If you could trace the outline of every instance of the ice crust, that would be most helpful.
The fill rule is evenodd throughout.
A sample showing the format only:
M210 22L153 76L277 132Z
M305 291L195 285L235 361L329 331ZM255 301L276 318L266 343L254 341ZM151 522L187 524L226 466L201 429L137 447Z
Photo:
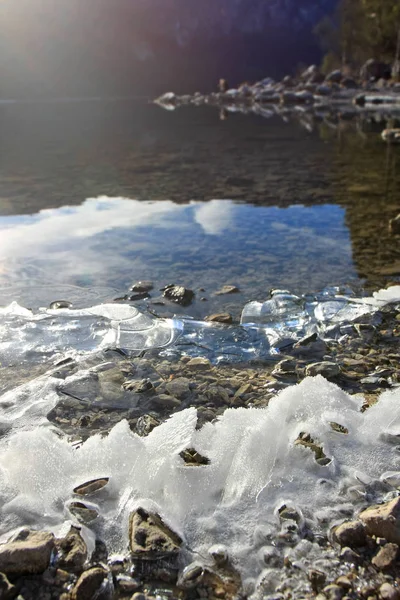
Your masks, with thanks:
M263 409L229 409L215 422L196 430L196 409L189 408L174 415L144 438L132 433L126 420L117 424L105 439L96 434L76 450L50 428L39 427L28 431L19 430L2 441L0 459L1 519L0 532L4 534L17 527L29 524L57 531L66 520L74 520L68 509L76 485L97 477L111 477L108 486L87 504L98 509L100 516L91 527L117 552L127 548L128 519L130 511L139 505L158 510L183 537L187 546L205 557L209 547L215 544L225 545L244 577L254 579L263 571L262 561L254 558L268 545L271 532L279 527L278 509L284 504L296 507L303 519L309 519L317 529L333 523L343 514L349 515L359 505L374 498L374 492L390 491L390 483L397 482L400 476L400 455L395 440L400 431L400 390L384 393L377 404L364 413L360 413L361 401L351 397L318 375L280 393ZM294 443L300 432L308 432L332 460L326 467L318 464L312 451ZM193 467L185 465L178 453L191 446L210 459L210 465ZM348 429L348 434L339 433L331 428L331 421ZM35 393L41 397L40 385Z
M179 355L185 353L193 356L206 355L215 362L264 358L278 354L281 344L287 340L298 341L302 336L316 332L323 337L340 337L340 326L364 316L373 314L388 303L400 302L400 285L374 293L374 297L360 298L339 294L338 288L328 289L318 295L296 296L285 290L276 290L268 301L262 302L249 302L243 309L240 326L224 328L214 324L192 320L188 318L158 319L140 312L132 306L121 304L102 304L84 309L42 309L35 313L14 302L4 308L0 308L0 360L3 366L19 360L38 362L56 354L94 352L110 347L134 351L156 348L165 349L166 355Z

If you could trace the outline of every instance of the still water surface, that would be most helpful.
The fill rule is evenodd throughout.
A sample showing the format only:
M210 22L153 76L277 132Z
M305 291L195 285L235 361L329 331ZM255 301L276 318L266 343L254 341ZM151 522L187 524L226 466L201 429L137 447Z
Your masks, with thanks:
M220 308L237 312L246 300L264 298L272 287L284 287L296 292L317 291L330 284L375 287L397 279L400 272L400 250L388 231L388 220L400 210L399 151L382 143L379 133L386 123L310 119L307 115L264 118L240 114L221 121L213 108L183 109L170 114L154 106L128 102L89 103L0 106L0 303L14 298L32 307L61 297L82 303L124 295L136 279L151 279L156 285L151 300L140 303L166 315L176 308L151 304L160 296L159 288L171 282L184 284L196 291L196 302L186 312L200 317ZM232 296L213 295L224 284L238 285L242 293Z

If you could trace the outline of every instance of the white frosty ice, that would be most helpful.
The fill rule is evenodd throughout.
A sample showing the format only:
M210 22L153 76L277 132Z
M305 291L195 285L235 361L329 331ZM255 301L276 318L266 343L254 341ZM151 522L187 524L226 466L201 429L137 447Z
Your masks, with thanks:
M400 476L400 455L392 441L400 431L400 390L384 393L376 406L364 413L360 412L361 403L321 377L305 379L302 383L279 394L263 409L229 409L215 422L196 430L196 410L191 408L176 414L143 439L132 433L126 421L119 422L106 438L94 435L77 450L48 428L36 428L30 431L18 431L2 442L0 461L1 517L1 532L29 523L55 530L67 519L74 519L67 509L76 485L96 477L110 477L109 485L90 502L102 515L93 525L96 532L104 537L116 552L127 546L127 524L130 511L140 504L160 511L166 520L181 533L189 547L206 556L209 546L224 544L245 577L256 578L262 570L262 548L268 546L268 532L279 525L277 510L284 504L296 507L300 514L312 521L316 529L334 521L344 506L347 511L356 497L362 501L367 487L371 490L380 477L396 483ZM301 432L308 432L332 461L324 467L318 464L312 451L294 443ZM185 466L178 453L191 446L210 459L210 465L196 467ZM331 422L341 424L349 433L344 434L332 429Z

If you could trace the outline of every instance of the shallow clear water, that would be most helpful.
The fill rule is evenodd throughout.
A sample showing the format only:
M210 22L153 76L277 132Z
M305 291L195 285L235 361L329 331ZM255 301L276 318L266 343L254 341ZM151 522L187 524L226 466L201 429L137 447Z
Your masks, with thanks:
M400 251L388 232L388 219L398 213L400 197L397 150L384 146L378 133L386 124L316 118L309 115L275 115L268 119L252 115L233 115L221 122L214 108L183 109L170 114L157 107L126 101L92 103L9 105L0 107L0 118L3 129L0 160L0 303L15 299L32 307L61 297L88 305L88 293L103 301L125 294L134 280L151 279L155 284L152 301L160 295L159 288L174 281L196 291L196 303L184 311L199 317L221 308L238 312L247 299L264 299L271 287L285 287L297 293L320 290L326 286L348 283L357 286L376 287L399 277ZM242 293L229 296L213 295L224 283L237 285ZM166 315L177 309L173 306L156 306L157 314Z

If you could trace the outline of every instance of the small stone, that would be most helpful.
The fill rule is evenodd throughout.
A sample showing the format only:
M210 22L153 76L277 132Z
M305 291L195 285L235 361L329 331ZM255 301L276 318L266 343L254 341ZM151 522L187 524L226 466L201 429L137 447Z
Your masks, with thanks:
M380 596L382 600L398 600L400 599L400 595L399 590L392 585L388 583L385 583L380 586L379 590Z
M240 397L245 395L246 394L250 393L253 389L252 385L249 383L245 383L236 391L235 396L236 397Z
M60 553L59 562L59 566L70 571L80 571L88 558L87 546L80 533L80 530L73 525L66 536L60 540L57 541L57 545Z
M389 569L393 567L397 561L399 546L396 544L390 543L386 543L378 552L372 559L371 563L380 570L384 570Z
M193 291L182 286L176 285L170 285L165 287L163 292L163 296L169 300L183 306L187 306L191 304L193 300L195 295Z
M107 575L107 573L103 568L95 567L83 572L73 588L71 596L72 600L91 600L96 597L103 582Z
M357 547L361 547L365 545L367 540L366 531L364 524L360 521L349 521L351 522L346 522L340 525L333 530L333 536L334 540L338 542L342 546Z
M306 368L306 376L314 376L321 375L327 379L336 378L340 373L340 367L335 363L326 361L322 361L324 362L310 364Z
M127 298L128 300L133 302L150 298L150 295L146 292L142 292L138 293L130 294Z
M142 508L140 508L131 513L129 521L129 544L132 555L136 558L155 560L165 557L173 558L179 554L182 540L168 525L166 525L158 514L149 512Z
M83 524L88 524L95 520L98 516L97 511L88 507L82 502L71 502L68 507L71 514L75 516L78 521Z
M400 233L400 214L394 218L389 221L389 232L393 234L394 235L399 235Z
M224 285L221 289L215 292L215 295L222 295L229 294L238 293L240 292L239 288L233 285Z
M133 284L130 289L132 292L136 292L141 293L148 292L152 290L154 286L153 287L153 282L145 280L141 281L139 281Z
M171 395L165 394L160 394L158 395L153 397L152 401L155 405L160 407L161 408L165 408L172 409L177 408L181 406L181 400L180 400L175 397Z
M389 542L396 544L400 544L400 497L398 497L387 503L367 509L360 514L359 518L365 525L368 535L385 538Z
M343 588L344 590L348 590L352 589L352 584L349 578L345 576L341 576L337 578L335 584Z
M120 591L124 594L129 594L133 593L139 589L141 585L140 581L131 577L124 575L118 575L116 578L117 585Z
M50 309L53 310L65 309L69 309L73 306L71 302L64 300L59 300L57 301L53 301L49 306Z
M349 547L345 546L347 547L343 547L340 553L340 557L344 562L356 565L361 564L362 560L361 556Z
M306 356L325 355L327 348L326 343L315 333L310 335L303 338L293 345L290 351L292 354L300 356Z
M331 584L322 589L324 595L325 595L328 600L342 600L343 596L344 596L345 592L343 588L339 586L334 584Z
M169 394L174 396L179 399L182 399L190 393L190 379L183 377L177 377L167 383L165 387Z
M99 478L89 481L74 488L73 491L75 494L84 496L92 494L104 488L107 484L109 480L108 476L103 478Z
M49 565L52 552L55 546L55 540L53 534L43 531L36 531L27 529L23 529L14 537L6 543L0 546L0 572L7 574L43 573Z
M315 569L312 569L308 571L308 578L311 584L311 586L314 592L317 593L324 584L326 580L326 574L320 571Z
M233 320L232 314L228 313L217 313L207 316L204 320L208 322L213 322L225 324L232 324Z
M125 381L122 385L123 389L130 391L134 393L145 393L153 389L153 383L148 379L144 379L140 381L134 380L129 380Z
M188 362L186 366L191 369L199 371L203 371L210 370L212 365L208 359L200 357L196 357L194 358L193 358Z

